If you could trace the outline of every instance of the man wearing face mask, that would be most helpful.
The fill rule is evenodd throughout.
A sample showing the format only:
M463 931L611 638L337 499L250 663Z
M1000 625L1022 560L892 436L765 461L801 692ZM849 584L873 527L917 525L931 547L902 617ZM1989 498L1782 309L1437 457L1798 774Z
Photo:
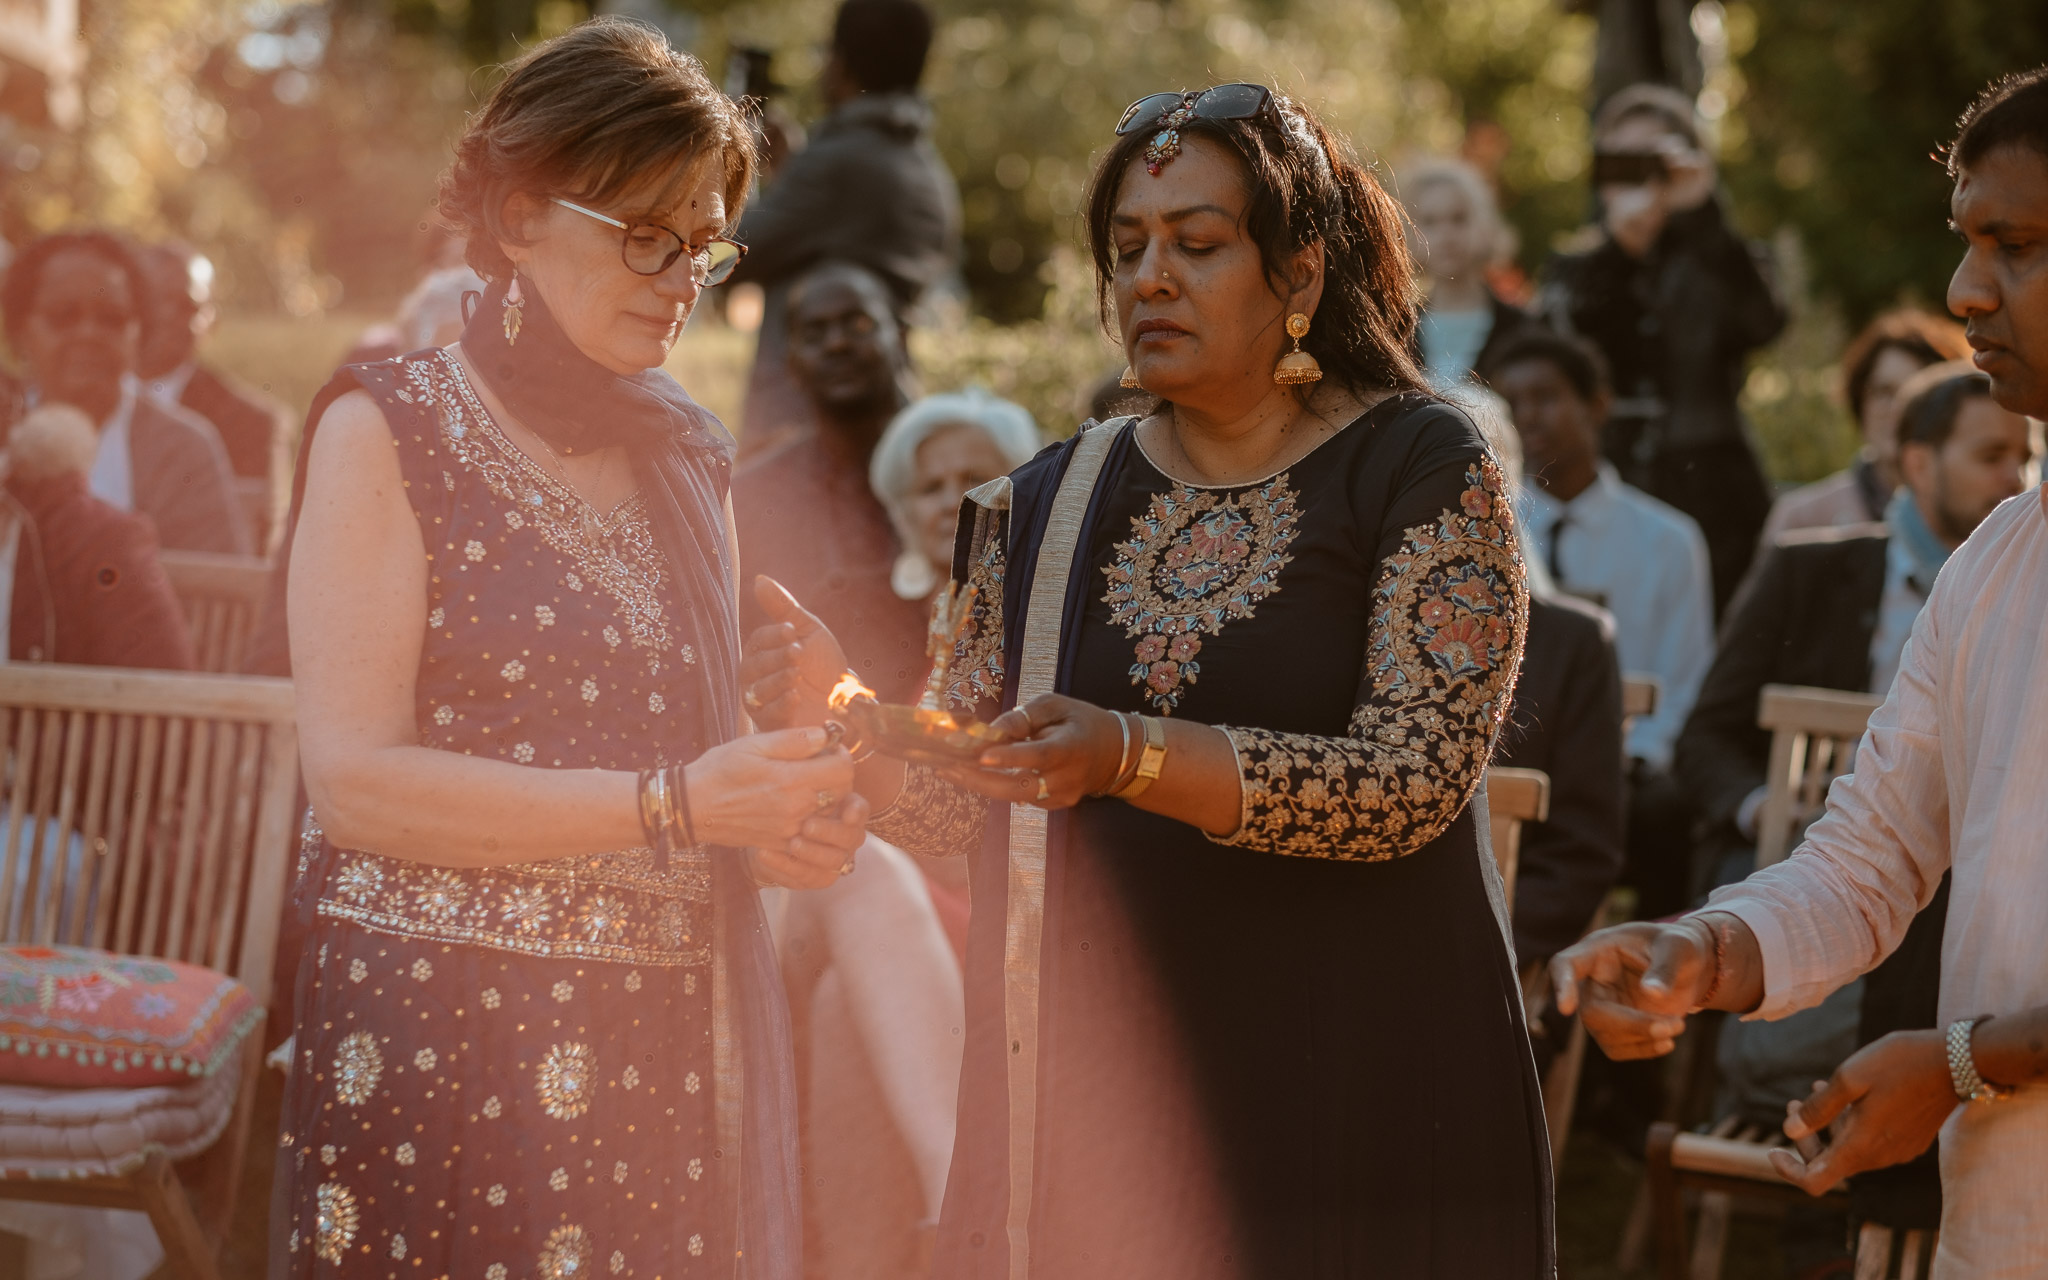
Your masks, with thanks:
M1716 612L1725 607L1750 564L1772 498L1736 404L1749 354L1782 331L1786 313L1761 267L1760 255L1732 231L1716 197L1716 171L1702 144L1690 99L1666 86L1635 85L1612 96L1595 117L1595 180L1601 204L1601 241L1594 249L1553 260L1539 306L1552 325L1586 337L1602 350L1612 370L1616 397L1602 448L1626 480L1695 519L1709 543Z
M862 637L856 674L889 701L913 701L924 674L924 613L919 603L899 598L888 582L898 548L891 521L867 483L869 460L889 421L908 401L902 339L885 284L866 269L846 262L829 262L801 277L790 287L787 342L789 376L802 393L816 432L787 436L769 451L744 460L735 473L733 498L742 554L742 587L760 573L775 578L836 631ZM757 625L752 591L741 590L743 627Z

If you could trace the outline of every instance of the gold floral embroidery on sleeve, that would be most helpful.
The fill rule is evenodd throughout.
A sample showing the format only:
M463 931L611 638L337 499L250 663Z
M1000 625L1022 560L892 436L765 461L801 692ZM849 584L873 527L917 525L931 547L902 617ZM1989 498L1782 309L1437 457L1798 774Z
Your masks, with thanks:
M931 858L961 856L980 844L990 804L986 798L949 783L928 766L912 764L907 767L902 787L894 802L870 819L869 829L872 835L917 855Z
M1528 605L1512 515L1499 471L1489 459L1469 466L1458 512L1445 510L1436 524L1408 528L1403 546L1386 560L1375 594L1366 661L1365 695L1351 715L1348 737L1337 738L1221 726L1236 750L1242 781L1242 824L1220 844L1291 855L1367 861L1387 860L1415 852L1448 829L1476 789L1507 710L1521 657Z
M950 707L992 717L1000 707L1004 691L1004 668L1003 595L1006 558L1001 530L988 537L970 569L967 585L976 591L969 629L956 645L951 669L953 677L945 693Z

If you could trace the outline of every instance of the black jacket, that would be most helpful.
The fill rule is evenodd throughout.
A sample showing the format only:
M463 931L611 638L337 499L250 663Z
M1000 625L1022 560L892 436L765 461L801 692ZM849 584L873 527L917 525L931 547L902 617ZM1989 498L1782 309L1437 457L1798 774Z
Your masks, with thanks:
M1888 539L1880 525L1795 531L1770 549L1730 606L1719 638L1716 656L1674 749L1674 771L1680 784L1696 798L1705 826L1702 852L1715 859L1755 843L1738 832L1734 821L1744 799L1765 781L1772 735L1757 724L1760 693L1765 684L1778 683L1846 690L1867 690L1871 673L1869 651L1883 592Z
M744 215L739 236L749 250L734 279L757 282L773 292L812 266L829 259L849 261L873 270L889 285L899 306L909 307L956 263L961 221L955 182L931 142L932 109L920 96L900 94L863 94L839 107L815 128L805 149L793 155Z
M1764 272L1761 255L1731 230L1716 199L1672 216L1646 259L1634 259L1609 237L1589 252L1557 256L1550 264L1539 307L1547 320L1558 328L1584 336L1600 348L1611 366L1617 418L1640 416L1652 421L1653 451L1727 443L1744 438L1737 403L1749 353L1776 337L1786 322L1786 310Z
M1603 611L1574 600L1532 598L1524 658L1496 762L1506 766L1541 769L1551 776L1550 819L1524 826L1512 918L1517 963L1523 966L1547 959L1577 939L1623 866L1622 821L1624 786L1621 687L1611 618Z

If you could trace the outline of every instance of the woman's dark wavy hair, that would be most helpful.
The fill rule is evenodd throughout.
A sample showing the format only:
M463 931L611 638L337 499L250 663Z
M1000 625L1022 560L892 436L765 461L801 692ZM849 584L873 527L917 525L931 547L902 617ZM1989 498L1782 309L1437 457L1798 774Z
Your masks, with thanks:
M1411 351L1421 297L1406 244L1400 208L1347 143L1301 102L1276 96L1285 128L1268 119L1194 120L1179 129L1184 138L1212 138L1236 156L1244 169L1249 196L1243 228L1259 249L1269 285L1284 298L1289 260L1303 247L1320 241L1325 255L1323 294L1304 346L1328 376L1354 390L1428 391ZM1115 252L1112 220L1123 182L1155 131L1141 128L1119 138L1097 163L1086 198L1086 224L1096 273L1099 315L1113 337Z
M485 279L504 280L513 269L499 244L518 240L503 219L503 203L515 192L564 196L601 206L659 178L668 178L667 201L705 157L721 166L728 223L736 226L754 175L756 159L751 129L737 105L719 91L697 59L670 46L661 31L634 19L601 15L543 42L511 64L455 146L455 160L440 182L440 213L451 228L467 237L466 260Z

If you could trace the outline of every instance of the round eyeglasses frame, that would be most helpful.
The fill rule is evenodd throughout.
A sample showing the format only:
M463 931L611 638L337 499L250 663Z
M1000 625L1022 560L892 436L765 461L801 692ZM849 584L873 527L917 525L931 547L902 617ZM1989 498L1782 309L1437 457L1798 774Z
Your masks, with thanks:
M692 278L700 286L709 287L721 284L731 276L745 256L746 246L725 237L715 237L702 248L693 250L682 236L664 225L648 221L625 222L555 196L553 203L625 232L621 245L621 260L628 269L642 276L655 276L667 271L687 250L692 260ZM635 252L636 232L658 232L653 244Z

